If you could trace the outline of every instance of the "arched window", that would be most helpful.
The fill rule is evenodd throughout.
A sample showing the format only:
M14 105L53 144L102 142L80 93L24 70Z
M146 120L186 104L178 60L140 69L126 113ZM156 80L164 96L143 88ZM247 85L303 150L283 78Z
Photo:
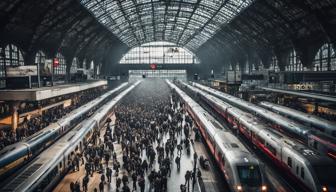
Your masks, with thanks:
M314 70L315 71L321 71L336 70L336 60L335 51L332 47L332 44L330 44L326 43L320 48L315 56L315 58L313 62Z
M142 45L131 49L128 53L124 55L122 59L120 60L120 64L154 64L152 63L159 64L196 64L200 63L196 56L192 52L185 48L180 47L173 43L161 41L157 42L154 42L142 44Z
M35 60L35 64L37 64L41 67L43 67L45 63L46 57L45 53L43 51L39 51L36 53Z
M274 72L279 72L280 70L278 65L278 61L276 56L274 56L276 55L272 56L270 65L269 70L276 71Z
M261 60L257 60L256 62L257 66L257 70L260 71L262 71L264 68L264 66Z
M24 65L24 61L22 53L15 45L11 44L10 44L5 47L5 62L6 66L20 66Z
M77 68L79 67L79 61L76 56L72 61L71 67L70 70L70 74L73 74L77 72Z
M229 70L232 71L233 69L233 64L231 64L233 63L229 64Z
M250 69L249 68L249 62L247 60L245 64L245 69L244 70L246 74L249 74Z
M5 70L5 62L4 58L5 58L4 50L1 46L0 48L0 88L4 88L6 83L5 82L6 73Z
M251 70L252 71L256 71L256 64L252 63Z
M66 64L64 56L60 53L58 53L57 52L56 57L58 60L59 64L58 66L54 66L54 74L57 75L65 75L66 73Z
M96 74L99 75L100 75L101 69L101 64L99 64L98 66L97 64L96 70Z
M285 68L286 71L303 71L304 69L301 61L299 56L297 54L295 50L296 49L292 49L288 57L288 64Z
M85 58L83 61L83 67L81 68L86 69L87 69L87 63Z
M240 71L240 67L239 63L237 63L235 69L236 71Z
M94 61L91 61L90 64L89 68L90 70L94 70Z

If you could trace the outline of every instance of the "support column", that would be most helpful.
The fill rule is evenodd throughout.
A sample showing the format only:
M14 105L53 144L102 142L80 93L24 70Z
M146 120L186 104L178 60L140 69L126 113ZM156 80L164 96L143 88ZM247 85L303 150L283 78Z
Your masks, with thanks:
M19 120L19 116L18 111L20 103L21 102L17 102L15 101L10 103L11 119L11 127L13 132L15 132L18 126Z
M319 106L318 102L315 102L314 105L314 109L313 113L315 114L316 112L316 115L319 111L318 110Z
M66 54L64 55L66 64L66 68L65 81L66 83L70 83L71 79L71 74L70 74L72 63L73 63L74 55L73 53L69 53L71 54Z

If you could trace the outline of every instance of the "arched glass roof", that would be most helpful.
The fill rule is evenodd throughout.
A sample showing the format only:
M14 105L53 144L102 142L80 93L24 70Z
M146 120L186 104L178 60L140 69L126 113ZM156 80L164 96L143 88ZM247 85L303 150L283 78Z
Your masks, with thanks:
M133 48L124 55L120 61L120 64L196 64L200 63L199 59L189 50L178 46L174 43L168 42L158 41L160 42L152 42L143 44L139 46Z
M155 41L167 41L172 42L180 46L186 47L191 50L195 50L209 39L219 30L221 26L229 22L245 8L255 0L170 0L170 1L156 0L80 0L82 4L96 16L100 22L106 26L120 39L130 47L140 46L145 43Z

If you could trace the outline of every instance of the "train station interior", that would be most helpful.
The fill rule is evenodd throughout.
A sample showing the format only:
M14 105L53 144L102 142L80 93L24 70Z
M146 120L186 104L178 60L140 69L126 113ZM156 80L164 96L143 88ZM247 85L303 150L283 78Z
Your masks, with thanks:
M0 192L336 192L336 0L0 0Z

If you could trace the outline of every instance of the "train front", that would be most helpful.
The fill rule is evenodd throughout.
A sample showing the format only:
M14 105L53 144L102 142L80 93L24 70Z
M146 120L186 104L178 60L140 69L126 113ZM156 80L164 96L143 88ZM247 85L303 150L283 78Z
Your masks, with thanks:
M258 161L253 158L252 159L245 157L240 161L235 163L233 169L236 169L232 172L236 175L234 175L235 181L235 185L233 190L237 192L265 192L268 190L265 179L264 172Z

